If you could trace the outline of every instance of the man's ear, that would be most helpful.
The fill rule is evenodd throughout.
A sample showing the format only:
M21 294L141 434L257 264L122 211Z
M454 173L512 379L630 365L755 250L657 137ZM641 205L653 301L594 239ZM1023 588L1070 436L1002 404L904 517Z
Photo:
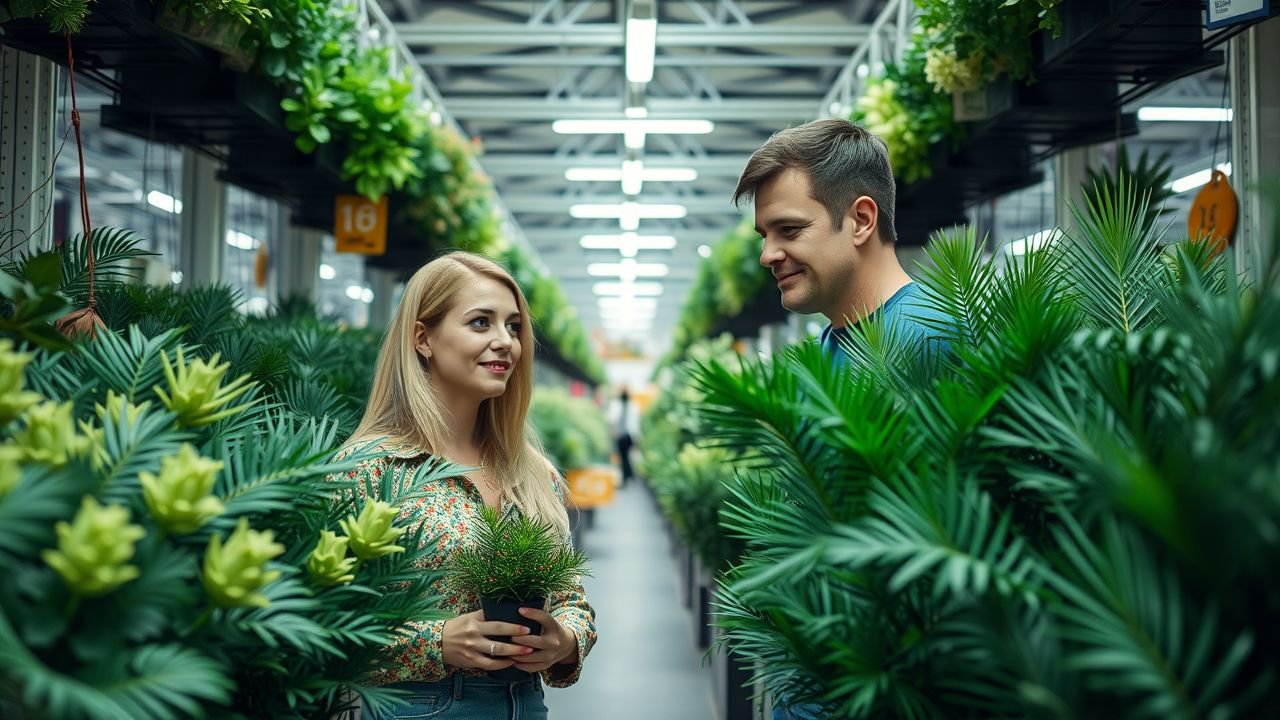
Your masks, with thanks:
M850 205L844 221L852 224L853 240L855 246L860 247L877 235L878 219L878 207L874 200L867 196L860 196Z
M431 350L427 332L425 326L421 321L416 321L414 327L414 340L415 348L421 357L431 359Z

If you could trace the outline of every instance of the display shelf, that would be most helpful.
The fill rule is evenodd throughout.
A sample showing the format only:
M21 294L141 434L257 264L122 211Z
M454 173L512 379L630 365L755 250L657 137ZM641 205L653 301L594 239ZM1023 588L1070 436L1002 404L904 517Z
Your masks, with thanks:
M1124 84L1115 100L1117 106L1131 102L1160 86L1177 79L1221 64L1223 58L1220 52L1207 49L1213 38L1206 38L1203 26L1203 3L1197 0L1097 0L1093 2L1062 3L1057 7L1062 23L1062 32L1056 39L1048 33L1040 33L1035 37L1036 76L1048 79L1103 80Z
M537 349L536 354L536 361L552 368L571 379L583 382L590 387L595 387L598 381L592 377L585 371L567 359L550 339L535 331Z

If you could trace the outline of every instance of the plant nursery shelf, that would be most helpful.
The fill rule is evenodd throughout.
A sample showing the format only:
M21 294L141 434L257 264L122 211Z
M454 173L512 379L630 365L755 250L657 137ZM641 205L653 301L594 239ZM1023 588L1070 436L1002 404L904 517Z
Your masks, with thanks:
M537 333L537 362L547 365L573 380L581 381L591 387L596 387L597 380L566 358L551 340Z
M1203 26L1203 0L1096 0L1089 2L1061 3L1058 8L1062 23L1062 33L1056 38L1041 32L1036 39L1036 75L1045 79L1110 80L1123 84L1115 99L1117 105L1126 104L1171 81L1222 64L1222 53L1208 49L1228 36L1222 31L1206 35Z

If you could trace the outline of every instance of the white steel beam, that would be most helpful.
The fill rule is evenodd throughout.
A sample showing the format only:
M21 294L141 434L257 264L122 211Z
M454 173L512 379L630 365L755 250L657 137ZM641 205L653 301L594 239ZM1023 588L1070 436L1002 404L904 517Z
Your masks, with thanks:
M621 116L622 98L584 98L571 101L535 99L515 99L503 96L471 97L458 96L449 98L448 107L454 116L468 120L549 121L564 119L616 119ZM647 102L649 119L702 119L720 122L757 122L772 125L790 122L806 122L811 119L816 97L786 100L749 99L713 101L684 98L650 98Z
M422 53L415 56L424 67L621 67L624 59L618 55L547 54L533 55ZM654 59L657 67L720 67L743 68L804 68L843 67L847 61L845 57L826 55L722 55L691 54L687 55L659 55Z
M600 23L540 25L535 27L519 23L469 24L445 24L424 21L396 24L395 28L402 41L411 48L469 45L521 48L538 47L624 47L624 30L617 24ZM734 47L739 48L794 47L855 48L869 39L869 26L859 25L835 28L825 25L742 26L734 25L712 28L699 24L668 24L660 24L657 37L657 47Z
M572 197L552 194L516 194L508 193L503 197L510 212L521 214L548 214L568 216L570 206L577 204L616 204L628 199L620 195ZM739 210L735 209L728 196L710 197L656 197L644 196L641 205L658 204L676 204L684 206L689 214L740 214Z

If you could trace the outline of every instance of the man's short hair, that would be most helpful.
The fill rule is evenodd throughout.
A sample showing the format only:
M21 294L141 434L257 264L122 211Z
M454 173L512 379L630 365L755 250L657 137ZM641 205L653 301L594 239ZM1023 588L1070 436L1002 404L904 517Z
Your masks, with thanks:
M835 229L842 227L844 214L857 198L865 195L874 200L879 210L878 228L883 241L896 242L897 237L894 222L896 189L886 146L882 140L856 124L844 119L823 119L777 132L752 155L740 177L733 198L734 204L754 198L760 187L786 169L793 168L805 172L809 178L811 196L829 211Z

